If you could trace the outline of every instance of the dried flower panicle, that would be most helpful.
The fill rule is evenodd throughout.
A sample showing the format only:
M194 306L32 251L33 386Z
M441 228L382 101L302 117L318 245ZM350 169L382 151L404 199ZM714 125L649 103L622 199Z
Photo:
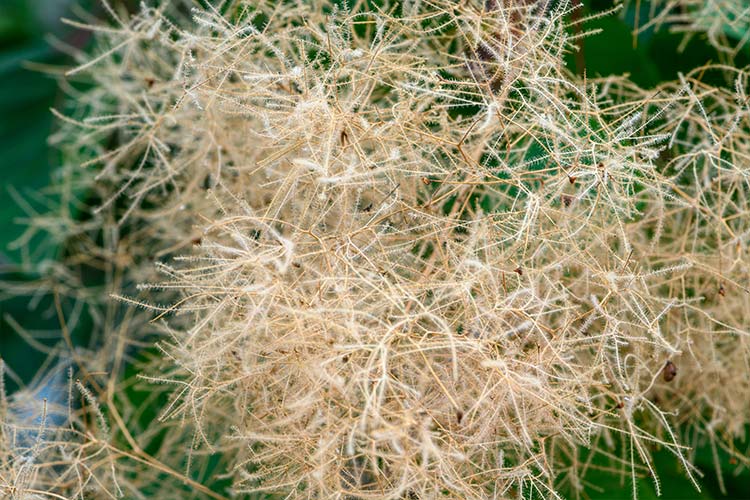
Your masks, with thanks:
M672 450L697 487L687 435L705 436L716 447L742 435L749 411L746 275L750 219L746 159L750 153L747 73L734 71L735 88L710 88L692 73L662 87L658 98L620 77L581 80L565 68L562 56L575 45L565 26L570 9L566 2L401 2L370 9L362 1L344 9L324 0L301 3L236 0L183 15L182 7L148 8L97 33L101 52L70 73L92 77L95 87L78 97L92 116L69 118L57 137L66 148L91 147L91 184L100 192L100 224L118 234L122 272L141 289L116 292L126 302L157 314L161 357L143 378L173 392L157 424L169 431L172 421L192 423L185 477L213 452L221 453L234 493L282 493L291 498L416 498L561 497L562 488L579 489L590 463L577 459L581 447L623 463L637 496L636 477L650 473L660 488L649 450L654 443ZM740 291L712 302L717 279ZM143 338L139 328L122 329L131 343ZM118 147L102 146L114 129Z

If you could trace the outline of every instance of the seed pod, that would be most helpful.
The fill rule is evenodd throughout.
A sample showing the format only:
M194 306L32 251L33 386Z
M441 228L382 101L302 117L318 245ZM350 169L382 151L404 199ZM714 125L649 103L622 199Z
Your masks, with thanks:
M669 382L673 380L677 374L677 370L675 364L670 360L668 360L665 365L662 371L663 378L665 382Z

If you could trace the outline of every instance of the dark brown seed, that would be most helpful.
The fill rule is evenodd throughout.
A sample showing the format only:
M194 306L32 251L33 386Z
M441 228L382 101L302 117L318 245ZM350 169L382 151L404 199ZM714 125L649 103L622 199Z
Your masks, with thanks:
M568 176L570 184L575 184L575 183L577 179L575 176L570 176L570 175Z
M460 424L462 422L463 416L463 412L460 410L456 410L456 419L458 424Z
M523 274L523 271L520 266L513 270L520 276L524 275Z
M345 363L347 363L349 360L349 354L345 354L342 358L342 362Z
M677 371L676 367L672 361L668 360L665 365L662 371L663 378L665 382L669 382L673 380L677 375Z
M620 409L624 408L624 403L622 401L618 401L618 404L617 402L616 408Z
M421 180L424 185L429 185L431 181L430 180L429 178L425 177L424 176Z
M298 268L302 267L301 266L299 262L294 262L292 263L293 267Z
M149 89L152 88L155 83L155 79L147 77L146 79L145 77L145 82L147 86Z
M724 285L722 284L720 284L718 291L719 295L723 297L726 295L726 291Z
M488 62L496 59L495 53L494 53L492 48L485 42L481 42L476 48L476 54L480 61Z
M574 199L572 196L563 194L561 197L562 202L565 207L569 207L573 201Z
M200 237L196 237L192 239L191 242L194 245L200 245L202 241L202 238Z

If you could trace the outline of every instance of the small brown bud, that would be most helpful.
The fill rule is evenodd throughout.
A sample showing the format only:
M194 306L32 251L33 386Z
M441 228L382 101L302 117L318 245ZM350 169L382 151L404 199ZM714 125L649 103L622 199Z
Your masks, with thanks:
M723 284L723 283L719 285L718 294L723 297L726 296L726 290Z
M456 412L456 419L458 424L461 424L463 417L463 413L462 411L457 409Z
M577 177L569 175L568 177L570 184L575 184L577 179Z
M520 266L516 268L515 267L514 272L515 272L520 276L524 275L523 274L523 271L521 267Z
M663 378L665 382L670 382L676 377L677 373L677 369L674 363L670 360L668 360L665 365L662 371Z
M429 178L427 177L423 177L421 180L424 185L429 185L431 182Z

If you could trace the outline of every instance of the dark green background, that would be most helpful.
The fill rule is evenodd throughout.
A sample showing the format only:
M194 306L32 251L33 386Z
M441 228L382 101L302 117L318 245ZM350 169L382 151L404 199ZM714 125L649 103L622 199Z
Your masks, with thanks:
M61 16L71 16L69 0L0 0L0 169L3 179L0 195L0 279L25 280L34 278L17 272L12 265L19 263L20 253L6 249L7 245L21 235L23 228L18 219L26 214L10 194L12 189L25 199L32 199L35 192L50 184L52 173L61 160L59 154L47 146L47 138L55 125L49 107L61 107L64 99L54 78L28 68L30 62L63 66L71 63L69 58L53 49L45 38L51 35L79 47L85 47L88 35L67 28L58 21ZM631 33L635 13L632 9L620 16L612 16L591 22L584 29L602 28L604 33L586 39L584 45L586 72L590 76L629 73L640 86L650 87L710 61L719 62L719 55L700 37L695 37L684 53L676 53L682 36L665 31L643 33L635 49ZM54 333L60 328L48 297L36 310L30 310L28 298L3 298L0 294L0 355L12 370L28 382L42 364L44 356L32 349L16 335L5 320L7 314L29 330L48 330L53 334L45 343L52 344L60 340ZM710 449L700 449L697 465L705 472L702 493L696 492L684 475L676 459L666 452L656 452L657 469L662 484L662 499L750 499L750 473L745 470L740 476L733 476L727 457L720 454L728 496L721 495L714 473ZM594 471L586 479L605 491L587 490L584 498L629 500L632 496L629 481ZM639 497L644 500L656 498L651 482L643 479L639 485ZM585 1L587 12L611 7L612 1ZM735 65L746 66L750 60L747 49L738 55ZM647 18L648 2L643 0L641 19ZM715 84L723 84L721 76L712 75ZM577 66L572 55L568 62L572 69ZM96 9L95 3L87 7L84 1L81 8Z

